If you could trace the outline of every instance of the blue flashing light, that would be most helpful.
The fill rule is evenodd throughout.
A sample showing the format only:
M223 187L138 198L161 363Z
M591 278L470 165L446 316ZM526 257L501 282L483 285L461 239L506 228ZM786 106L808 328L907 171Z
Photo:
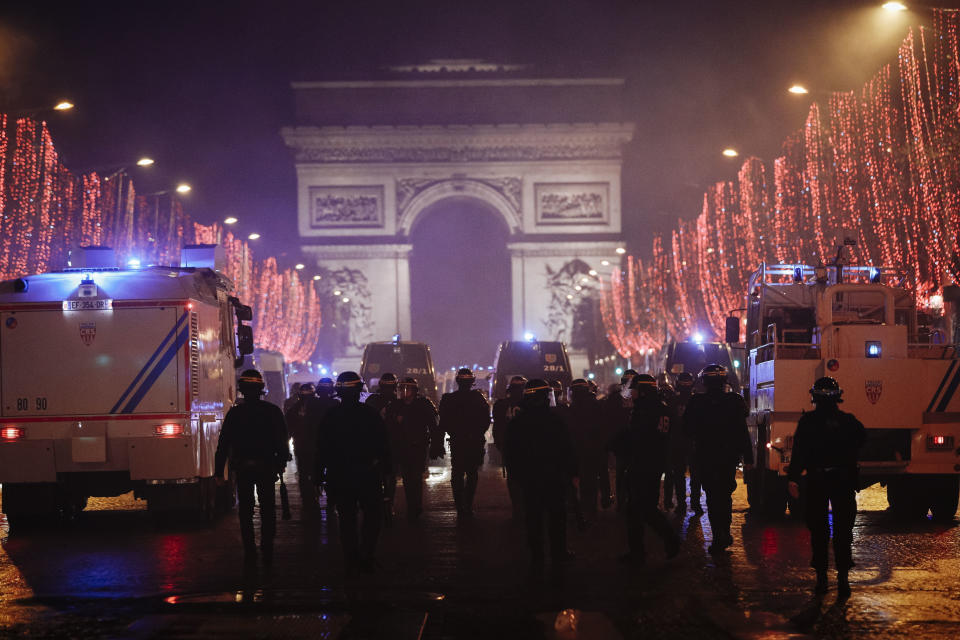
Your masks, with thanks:
M733 363L734 368L739 368L741 363L740 362L739 360L734 360Z
M702 344L704 340L704 338L702 334L701 333L697 333L693 335L693 341L697 344Z
M882 354L882 344L878 341L867 341L865 344L865 354L867 358L880 358Z
M524 340L528 342L532 342L535 340L535 336L531 331L530 333L529 331L524 333Z
M880 282L881 270L876 268L870 268L869 274L870 282L875 284Z
M400 342L401 336L399 333L393 335L392 340L393 344L397 344Z
M128 259L126 264L129 269L140 269L141 265L141 260L135 258Z
M616 375L620 376L623 374L624 370L622 367L617 367L615 370Z
M589 372L587 376L588 379L591 380L595 379L595 375L593 372Z

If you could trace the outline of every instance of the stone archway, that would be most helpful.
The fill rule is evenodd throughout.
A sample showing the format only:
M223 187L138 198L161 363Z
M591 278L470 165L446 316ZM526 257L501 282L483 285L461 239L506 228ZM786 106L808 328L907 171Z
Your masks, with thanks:
M522 232L522 222L519 210L520 180L512 178L502 179L483 179L460 177L447 179L434 180L428 179L409 179L398 184L398 193L403 194L398 201L399 217L398 232L408 237L421 215L436 203L453 198L463 198L474 199L487 205L489 209L502 217L511 235Z
M411 338L431 344L435 365L443 367L477 364L491 365L496 345L512 336L511 257L508 247L512 231L507 224L507 218L487 200L459 194L434 199L417 211L406 237L412 249L408 258L410 281Z

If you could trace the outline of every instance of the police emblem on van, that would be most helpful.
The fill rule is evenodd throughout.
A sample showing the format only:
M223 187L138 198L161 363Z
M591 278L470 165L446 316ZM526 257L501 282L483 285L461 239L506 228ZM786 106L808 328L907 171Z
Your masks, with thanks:
M557 359L557 355L552 353L548 353L544 355L544 356L546 363L551 364L552 364L556 363Z
M93 322L83 322L79 324L79 330L81 339L86 346L91 346L96 336L96 324Z
M876 404L881 396L882 390L882 380L865 380L865 387L866 395L871 404Z

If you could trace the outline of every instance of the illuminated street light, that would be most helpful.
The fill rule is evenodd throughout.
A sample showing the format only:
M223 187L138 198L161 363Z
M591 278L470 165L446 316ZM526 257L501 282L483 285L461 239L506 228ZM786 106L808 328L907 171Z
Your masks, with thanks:
M225 218L223 222L227 225L232 225L238 222L238 218L237 218L233 216L228 216L230 217Z
M320 275L314 275L313 278L314 281L318 281L322 279L322 276Z
M136 164L141 167L147 167L153 165L155 161L151 158L147 157L143 157L137 160Z
M74 108L74 104L68 101L65 100L61 101L53 107L55 110L62 111L70 110Z
M618 255L622 255L626 253L626 249L623 247L617 247L615 251Z
M739 152L732 148L727 148L722 151L722 155L726 157L733 158L739 156Z
M260 238L262 236L258 233L254 232L249 234L248 237L249 240L256 240Z
M190 192L192 188L189 184L181 183L176 186L176 192L183 194Z
M795 84L788 88L788 90L791 94L800 95L808 94L809 90L805 87L799 84Z
M344 303L349 303L350 299L348 297L344 297L340 300Z
M907 6L900 2L887 2L882 5L882 9L892 12L898 12L907 10Z
M333 293L334 296L340 296L342 293L342 291L340 290L335 290Z
M305 264L301 263L297 263L295 266L296 271L297 270L301 270L305 268Z
M602 266L610 266L610 262L607 260L602 260L601 263Z

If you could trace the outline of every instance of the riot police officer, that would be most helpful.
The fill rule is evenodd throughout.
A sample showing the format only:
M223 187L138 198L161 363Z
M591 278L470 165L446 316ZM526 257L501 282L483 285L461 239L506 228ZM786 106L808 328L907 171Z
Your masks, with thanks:
M253 519L255 488L260 507L261 525L260 548L264 564L272 563L276 519L274 484L289 460L288 438L283 414L279 407L261 399L265 386L261 373L253 368L243 371L238 381L238 389L244 399L229 410L223 422L215 455L215 476L222 485L225 465L229 458L231 472L235 474L239 506L238 513L245 560L249 563L256 560L256 549Z
M413 377L407 377L398 384L399 400L387 406L385 421L390 438L392 458L394 465L393 472L402 476L406 500L408 520L414 521L421 515L424 477L427 456L431 438L444 437L438 430L438 412L432 401L419 395L418 383ZM393 494L387 496L392 504ZM395 481L391 487L395 491Z
M375 569L374 555L381 526L383 495L382 480L391 467L388 437L383 421L375 409L360 402L363 381L357 373L349 371L340 374L336 383L336 390L342 402L328 410L321 423L317 463L325 469L328 492L337 509L342 547L348 574L356 569L371 572ZM362 532L358 527L358 518L361 512L363 516Z
M460 368L456 374L457 390L443 395L439 406L440 428L451 437L451 462L452 472L451 483L454 500L459 517L468 517L472 515L474 499L478 480L478 469L482 465L485 453L485 434L490 425L490 408L486 399L480 391L472 388L475 381L474 373L469 368Z
M706 494L708 516L713 534L712 542L708 549L712 553L722 552L734 542L730 530L732 518L732 495L736 487L736 470L742 458L745 471L753 468L753 454L746 425L747 410L743 397L736 393L726 391L727 371L722 365L708 364L701 372L700 376L706 391L692 396L684 413L684 429L694 441L696 459L695 464Z
M571 435L577 455L579 474L579 490L580 514L588 520L596 516L598 504L598 493L600 489L602 476L607 476L607 485L609 485L607 462L606 438L601 428L601 407L587 381L583 379L576 379L571 382L570 391L571 398L569 409Z
M695 515L703 515L703 510L701 504L701 486L694 462L694 442L682 428L683 418L687 406L693 394L694 378L690 372L682 372L676 377L675 412L677 428L671 430L670 440L671 444L671 461L673 465L673 475L678 506L677 511L685 510L685 499L686 495L685 476L689 469L690 499L690 506Z
M397 392L398 380L396 375L386 371L379 380L377 392L369 395L366 400L366 404L372 407L380 414L382 419L385 415L385 411L388 405L397 400Z
M604 407L604 412L608 433L612 436L623 430L630 422L632 407L632 397L630 389L631 382L638 373L633 369L628 369L623 372L618 393L610 393ZM628 488L624 482L625 470L618 458L615 462L615 485L617 505L617 511L622 512L625 508L627 500L626 492Z
M629 381L633 404L630 423L611 440L610 446L625 474L623 481L627 486L627 497L626 506L629 553L622 557L621 561L633 564L641 564L645 561L644 524L651 526L663 539L667 557L672 558L679 554L680 540L658 507L661 476L666 466L667 441L670 424L668 407L660 400L656 379L647 374L638 374Z
M297 401L284 413L289 435L293 440L297 464L298 485L300 491L302 507L302 517L308 518L316 514L318 507L318 497L313 476L316 464L317 432L319 427L318 400L315 394L315 386L308 382L299 387Z
M832 513L833 541L839 596L844 599L851 595L848 571L854 564L852 557L852 534L856 513L856 492L858 488L858 453L866 438L865 426L851 414L840 410L837 405L842 401L842 391L834 377L822 377L815 381L810 391L816 410L802 414L794 435L792 457L788 472L788 491L794 499L799 499L801 476L806 473L806 498L805 519L811 535L812 558L811 563L817 574L816 593L823 594L827 589L828 546L830 537L828 502Z
M544 524L549 534L551 556L554 563L564 562L572 557L566 547L566 513L565 502L568 488L577 474L576 459L571 438L563 419L550 408L551 387L544 380L532 379L525 385L522 409L508 424L506 434L505 457L509 475L514 477L523 495L526 526L534 573L540 573L544 564Z
M336 395L335 383L329 376L320 379L316 385L316 399L314 403L315 411L315 420L318 432L317 448L320 444L319 429L327 412L333 407L339 405L339 400ZM326 485L326 477L317 475L318 459L316 447L312 453L313 464L310 474L314 483L314 494L319 498L320 493ZM328 495L327 506L328 513L334 506Z
M504 451L507 425L519 412L527 379L519 374L511 378L506 389L506 397L495 401L492 411L493 417L493 430L494 444L503 462L509 496L511 501L514 518L519 518L522 512L522 496L519 490L516 480L507 473L504 458Z

